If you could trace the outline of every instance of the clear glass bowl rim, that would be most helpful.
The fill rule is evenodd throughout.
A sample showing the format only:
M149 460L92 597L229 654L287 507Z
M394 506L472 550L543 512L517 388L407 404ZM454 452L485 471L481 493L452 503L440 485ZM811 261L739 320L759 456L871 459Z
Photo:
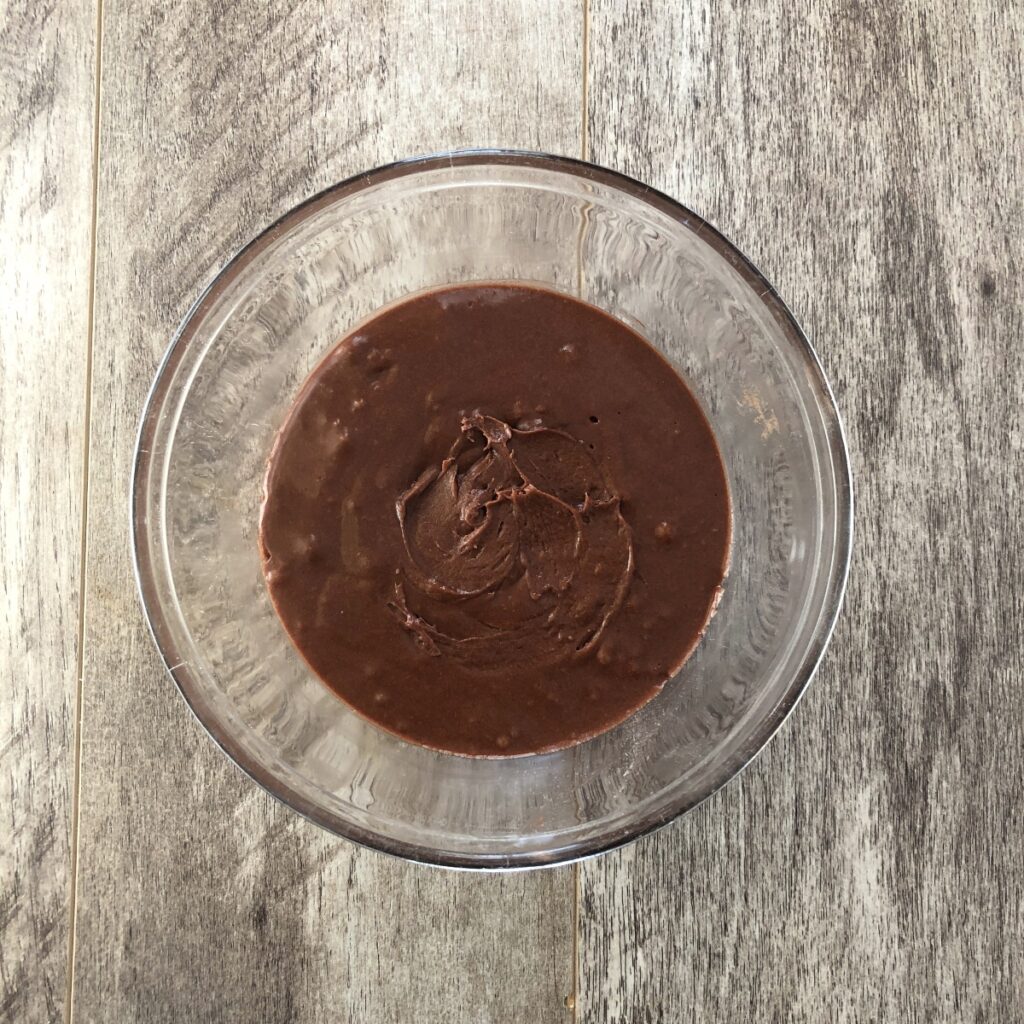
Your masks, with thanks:
M795 318L769 281L741 250L701 216L669 196L625 174L578 159L531 151L486 148L455 150L408 158L360 173L330 186L293 207L241 248L223 266L186 313L160 363L143 408L133 462L129 511L134 575L147 624L167 670L199 724L230 759L267 793L309 820L350 842L409 861L452 868L509 871L571 863L627 845L661 828L698 807L753 762L790 715L813 678L833 632L845 592L853 544L853 487L845 433L835 399L816 353ZM552 856L534 852L498 863L475 855L448 852L407 843L360 827L317 806L249 757L205 702L199 682L178 651L166 617L173 612L158 599L157 568L150 558L150 522L146 511L150 496L153 442L176 369L208 307L242 269L279 238L326 205L387 181L434 170L488 165L533 168L557 172L616 189L683 224L726 259L758 297L802 360L824 423L836 486L836 536L828 584L818 616L819 624L785 693L742 751L723 762L703 792L635 821L627 833L620 830L607 840L599 836Z

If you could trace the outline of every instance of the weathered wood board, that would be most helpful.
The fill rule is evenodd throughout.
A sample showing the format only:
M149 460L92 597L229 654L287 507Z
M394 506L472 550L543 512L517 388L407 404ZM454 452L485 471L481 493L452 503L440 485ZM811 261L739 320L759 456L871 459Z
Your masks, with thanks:
M147 388L176 324L212 273L242 243L302 198L354 172L405 156L455 145L500 144L578 152L581 117L579 6L561 2L508 4L489 14L472 2L326 5L314 2L166 4L108 2L104 6L97 300L85 646L80 886L73 1001L76 1020L245 1021L563 1020L572 982L573 871L501 879L468 877L404 865L335 840L275 804L228 763L192 720L162 668L144 627L132 582L125 506L134 436Z
M855 556L845 610L819 676L787 727L748 771L695 814L628 851L589 863L580 872L580 1021L1009 1021L1024 1018L1024 895L1022 618L1022 305L1022 43L1021 7L989 0L969 5L931 0L884 5L822 0L807 4L700 3L649 5L590 0L589 135L592 159L625 170L681 198L733 238L765 272L805 325L836 388L849 435L857 497Z
M92 3L69 0L59 14L30 0L12 0L0 6L0 1021L53 1021L61 1017L65 1000L72 865L72 829L83 469L88 352L95 63L95 11Z

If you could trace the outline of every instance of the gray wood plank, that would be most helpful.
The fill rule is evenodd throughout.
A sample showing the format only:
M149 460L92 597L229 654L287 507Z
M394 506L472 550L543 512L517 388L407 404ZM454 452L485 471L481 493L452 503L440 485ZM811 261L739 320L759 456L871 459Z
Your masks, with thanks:
M0 520L0 1021L39 1022L60 1019L65 1001L77 661L81 515L90 266L95 9L92 2L68 2L58 18L51 6L23 0L0 4Z
M844 615L822 671L794 717L754 767L693 815L626 852L589 863L581 871L579 1020L589 1021L1006 1021L1023 1019L1024 839L1021 817L1024 693L1019 635L1022 621L1022 305L1022 22L1019 5L986 0L967 5L937 0L876 5L830 0L801 4L702 3L649 5L590 0L589 131L592 158L639 176L700 210L751 254L806 325L834 383L849 432L859 504L855 559Z
M326 4L310 1L169 5L155 0L107 0L105 7L96 330L86 614L79 909L75 951L75 1020L250 1021L562 1020L572 983L573 875L567 871L503 878L478 878L407 866L334 840L273 802L229 765L195 724L158 662L133 591L125 507L134 438L146 391L171 332L205 282L234 249L300 199L359 170L421 151L457 145L509 145L577 152L581 120L580 10L576 3L523 0L486 13L471 1Z

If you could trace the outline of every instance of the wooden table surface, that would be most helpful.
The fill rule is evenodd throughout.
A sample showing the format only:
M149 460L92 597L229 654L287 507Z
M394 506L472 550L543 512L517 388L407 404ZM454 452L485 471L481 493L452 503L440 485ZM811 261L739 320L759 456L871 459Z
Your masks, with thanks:
M289 0L171 3L160 0L4 0L0 19L0 1020L317 1022L1024 1021L1022 528L1024 9L1016 0L626 2L622 0ZM458 146L511 146L582 156L639 177L700 211L753 256L807 327L835 388L849 435L858 503L855 556L845 609L818 677L792 720L746 773L689 817L626 850L577 866L507 877L479 877L405 865L334 839L269 799L217 751L186 710L149 640L132 581L126 509L134 433L160 354L196 294L238 246L305 196L353 173L406 155Z

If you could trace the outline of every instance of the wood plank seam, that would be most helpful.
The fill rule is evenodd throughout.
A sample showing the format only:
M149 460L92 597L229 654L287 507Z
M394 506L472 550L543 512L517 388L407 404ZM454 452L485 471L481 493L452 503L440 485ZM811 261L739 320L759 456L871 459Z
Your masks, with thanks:
M74 731L72 751L73 763L68 908L68 943L64 1014L64 1019L70 1024L73 1014L75 932L77 904L79 824L81 766L82 702L83 698L86 594L86 573L88 546L89 476L91 438L91 418L96 279L101 88L102 76L102 36L103 0L96 0L95 44L93 107L93 138L91 212L89 248L89 270L83 435L77 649Z
M573 924L572 947L573 959L571 972L572 988L571 1004L567 1008L571 1011L574 1024L578 1021L580 1000L579 981L580 903L581 884L580 867L577 862L573 867ZM588 69L589 47L589 0L582 0L581 81L581 160L588 160ZM578 260L579 282L579 295L583 296L582 243L582 232L580 242L580 256Z
M588 109L589 99L588 76L589 40L589 25L590 19L589 0L582 0L582 73L581 77L582 85L581 147L581 157L585 162L588 158Z

